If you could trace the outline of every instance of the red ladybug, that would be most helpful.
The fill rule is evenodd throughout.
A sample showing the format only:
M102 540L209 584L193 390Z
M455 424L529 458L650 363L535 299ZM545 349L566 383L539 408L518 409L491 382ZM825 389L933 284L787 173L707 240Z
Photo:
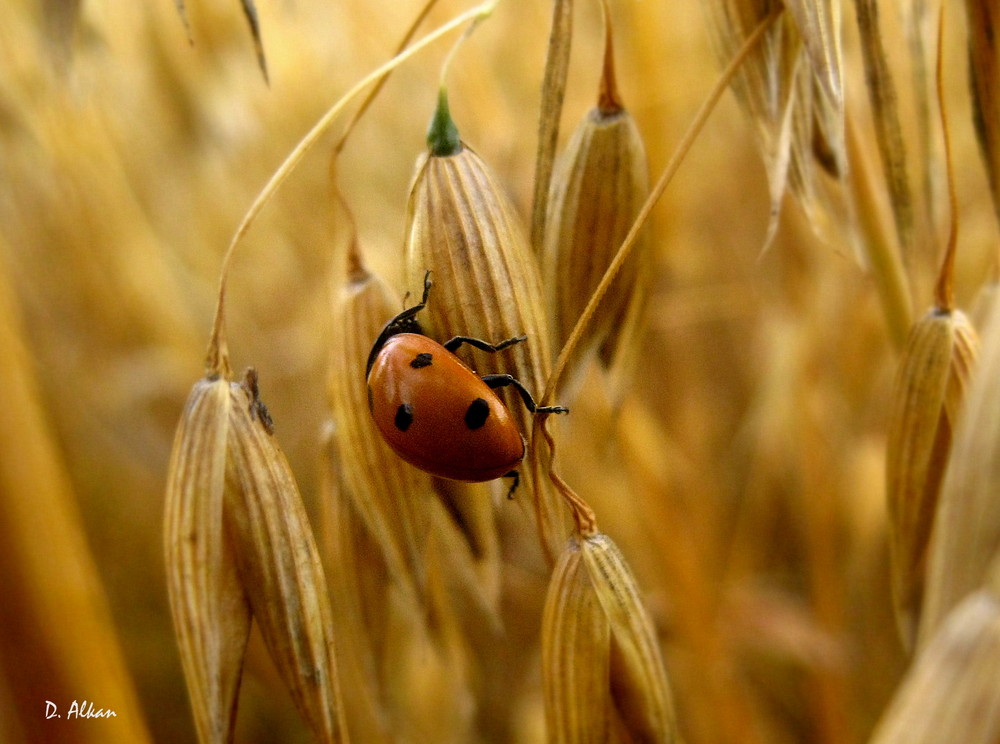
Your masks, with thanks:
M374 343L367 362L368 402L375 424L387 443L402 459L436 476L459 481L480 482L502 477L513 477L512 494L518 483L516 468L525 455L525 442L510 412L494 391L498 387L512 386L518 391L526 407L533 413L566 413L568 409L558 406L536 406L531 395L518 380L508 374L496 374L480 377L452 353L464 343L484 351L495 352L525 340L525 336L513 337L497 344L459 335L441 344L424 335L415 315L426 306L431 283L428 270L420 303L405 310L388 322Z

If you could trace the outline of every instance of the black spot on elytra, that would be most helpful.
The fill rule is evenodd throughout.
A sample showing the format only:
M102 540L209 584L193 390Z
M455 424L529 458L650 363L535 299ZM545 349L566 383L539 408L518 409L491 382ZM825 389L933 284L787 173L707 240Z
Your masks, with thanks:
M394 424L398 430L405 432L409 428L413 421L413 406L407 403L399 405L394 418Z
M416 355L414 359L410 362L410 366L415 369L419 369L425 367L430 366L432 362L432 353L424 352Z
M488 402L481 398L476 398L470 404L465 414L464 420L467 426L470 430L478 429L484 425L490 413L490 408Z

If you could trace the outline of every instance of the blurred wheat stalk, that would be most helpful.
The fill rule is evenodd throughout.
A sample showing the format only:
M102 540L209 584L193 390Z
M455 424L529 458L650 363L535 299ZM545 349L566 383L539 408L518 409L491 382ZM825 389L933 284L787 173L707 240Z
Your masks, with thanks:
M372 448L357 385L371 335L414 287L421 225L406 207L432 106L443 47L412 59L384 89L337 158L336 182L353 216L331 198L325 157L306 157L244 240L228 293L233 367L256 366L276 427L264 428L255 378L208 376L195 391L215 401L212 466L202 520L212 550L187 555L208 591L188 595L190 647L216 642L230 670L191 713L170 618L161 552L163 492L178 413L198 374L222 249L254 195L329 102L390 56L424 3L337 3L258 8L256 50L241 3L186 3L187 29L170 3L116 5L11 0L0 6L0 334L4 445L0 473L0 571L7 594L0 616L0 740L193 741L196 729L245 742L349 734L362 741L519 741L664 737L673 720L686 742L995 741L998 519L995 478L1000 320L990 297L996 270L998 132L996 16L984 2L949 8L944 39L944 104L950 116L959 213L950 301L934 293L946 249L945 161L934 90L936 7L789 1L638 235L635 266L624 268L571 370L572 416L554 427L560 473L587 501L602 531L567 533L556 491L546 540L556 565L547 564L529 494L550 488L543 476L511 504L487 488L437 483ZM448 77L454 116L525 245L540 258L537 278L521 263L479 282L519 298L502 321L538 337L537 359L511 358L539 396L581 305L615 249L645 192L641 170L655 178L724 63L778 2L718 0L707 7L612 2L615 87L599 3L502 3L463 48ZM75 697L118 711L118 719L59 724L42 719L46 698L67 705ZM590 264L557 243L571 232L579 238L609 236ZM573 180L618 167L621 179L605 192ZM420 28L437 26L470 4L439 2ZM225 617L222 637L198 636L203 613ZM609 205L626 193L617 210L587 222L578 204ZM331 669L334 646L343 705L336 704ZM400 246L408 233L414 256L408 267ZM248 606L263 623L248 637ZM446 336L455 311L433 321ZM235 723L235 674L244 678ZM443 178L467 186L474 170ZM268 87L255 63L266 52ZM644 610L616 616L621 601Z

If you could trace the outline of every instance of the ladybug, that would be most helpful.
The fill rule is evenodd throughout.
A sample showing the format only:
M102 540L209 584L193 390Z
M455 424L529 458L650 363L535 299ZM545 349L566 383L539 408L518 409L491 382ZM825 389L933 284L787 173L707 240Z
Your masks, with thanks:
M526 445L513 416L493 389L510 386L516 390L531 413L565 413L569 410L560 406L537 406L527 389L510 374L491 374L480 377L453 353L464 344L493 353L525 340L526 336L517 336L495 344L464 336L457 336L442 344L424 335L415 316L426 306L431 285L429 270L425 275L422 301L392 318L379 334L368 357L366 374L369 407L376 426L387 443L403 460L435 476L458 481L481 482L509 476L514 480L508 496L513 494L519 480L516 468L524 457Z

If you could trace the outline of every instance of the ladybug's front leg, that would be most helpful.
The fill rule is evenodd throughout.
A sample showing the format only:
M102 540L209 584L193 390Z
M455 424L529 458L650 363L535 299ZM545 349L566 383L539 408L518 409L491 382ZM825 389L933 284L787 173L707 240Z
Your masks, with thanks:
M536 406L535 402L528 390L524 387L522 383L511 375L507 374L494 374L490 375L486 375L481 378L486 385L492 389L509 386L514 387L519 393L527 409L532 413L568 413L569 409L561 406Z

